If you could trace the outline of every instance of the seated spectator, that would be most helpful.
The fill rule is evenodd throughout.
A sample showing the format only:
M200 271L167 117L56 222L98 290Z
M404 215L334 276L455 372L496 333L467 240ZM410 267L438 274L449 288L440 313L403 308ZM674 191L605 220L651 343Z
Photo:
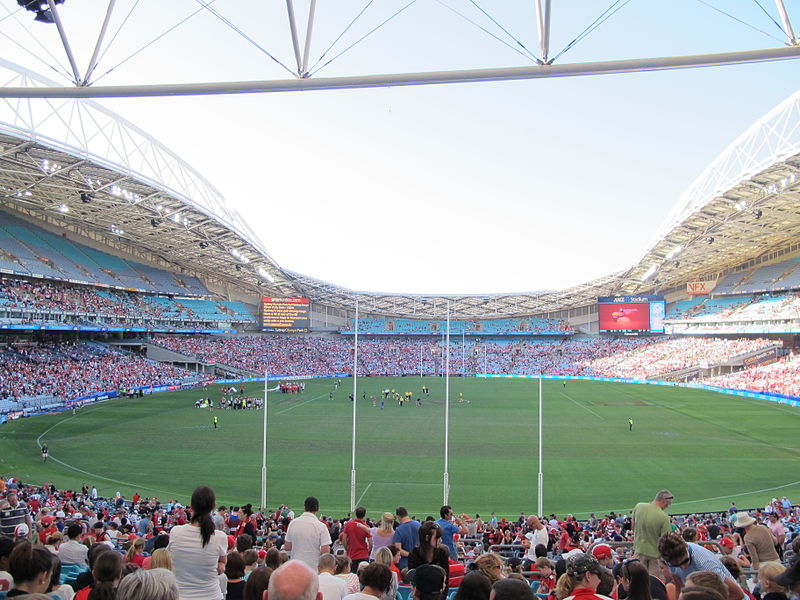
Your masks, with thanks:
M169 570L154 568L150 570L140 569L122 579L117 589L116 600L179 600L178 589L174 575Z
M30 594L44 593L50 588L53 565L52 554L46 549L39 547L33 547L28 541L22 541L15 546L9 558L9 571L14 581L14 586L7 594L8 598Z

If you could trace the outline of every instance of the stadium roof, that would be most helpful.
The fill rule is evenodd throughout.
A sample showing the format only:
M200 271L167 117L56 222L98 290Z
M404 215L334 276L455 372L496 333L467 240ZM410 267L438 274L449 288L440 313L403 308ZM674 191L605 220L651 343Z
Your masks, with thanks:
M119 116L90 101L64 99L35 102L26 99L0 104L0 205L32 219L88 237L128 255L192 273L210 281L259 294L309 296L314 302L351 311L358 300L361 312L396 316L443 317L449 311L454 318L493 317L539 314L591 305L599 295L655 293L694 281L709 280L754 259L792 254L800 250L800 91L766 115L729 146L687 190L645 254L628 269L565 290L493 295L407 295L354 291L279 267L249 226L210 183L167 148ZM54 83L8 62L0 61L7 83L20 86L50 86Z

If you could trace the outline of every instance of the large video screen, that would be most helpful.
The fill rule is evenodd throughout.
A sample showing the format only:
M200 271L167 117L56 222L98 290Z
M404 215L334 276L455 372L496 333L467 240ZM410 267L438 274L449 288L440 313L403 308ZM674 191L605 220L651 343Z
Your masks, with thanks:
M651 333L664 333L665 301L662 296L648 295L640 296L625 296L603 297L598 298L599 326L600 333L638 333L642 332Z
M261 319L262 331L267 332L292 333L304 333L310 330L310 298L262 297L261 308Z

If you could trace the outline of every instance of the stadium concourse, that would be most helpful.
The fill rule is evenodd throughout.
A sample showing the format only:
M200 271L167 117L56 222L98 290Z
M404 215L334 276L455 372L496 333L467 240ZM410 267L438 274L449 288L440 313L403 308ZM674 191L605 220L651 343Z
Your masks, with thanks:
M60 490L49 484L34 486L13 477L0 477L0 595L11 597L30 592L51 593L47 598L138 598L142 600L175 600L179 598L261 599L271 577L279 577L277 569L288 560L303 561L319 572L321 590L324 577L335 576L341 583L324 585L324 600L342 600L348 594L373 585L368 565L377 563L393 574L373 596L384 600L418 597L423 565L436 564L447 570L450 592L441 583L429 600L465 597L488 600L490 586L505 579L518 579L525 584L520 600L572 598L570 579L581 564L588 564L598 576L591 588L605 599L635 598L629 567L639 555L634 550L644 538L645 508L655 509L665 522L655 539L665 566L652 581L654 599L676 600L684 585L695 585L684 578L695 570L704 572L705 600L774 599L797 581L800 535L797 506L788 497L774 498L765 506L744 510L732 504L725 512L665 515L658 499L674 497L666 489L636 506L631 514L594 514L581 522L571 515L524 515L500 519L493 513L462 515L445 504L438 515L409 515L404 507L359 507L355 517L327 514L315 496L306 498L304 509L282 505L274 509L255 509L249 504L214 507L214 490L200 485L190 499L102 496L92 484L84 484L81 490ZM147 570L171 570L164 595L127 596L126 591L132 580L148 578ZM681 546L698 565L674 567L669 544ZM434 560L425 558L426 531L432 530L439 546ZM208 557L199 551L202 536L209 541ZM770 540L766 548L758 541L763 534ZM208 585L201 597L195 588ZM789 582L775 586L775 577ZM731 579L726 593L723 579Z

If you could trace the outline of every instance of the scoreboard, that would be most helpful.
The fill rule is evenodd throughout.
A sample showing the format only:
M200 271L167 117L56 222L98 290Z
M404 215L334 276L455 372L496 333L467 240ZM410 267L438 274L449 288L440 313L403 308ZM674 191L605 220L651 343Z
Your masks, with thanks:
M296 333L305 333L310 331L310 298L272 297L261 297L261 327L263 332Z
M664 333L665 305L665 300L663 296L649 295L625 296L602 297L598 298L599 327L600 333Z

